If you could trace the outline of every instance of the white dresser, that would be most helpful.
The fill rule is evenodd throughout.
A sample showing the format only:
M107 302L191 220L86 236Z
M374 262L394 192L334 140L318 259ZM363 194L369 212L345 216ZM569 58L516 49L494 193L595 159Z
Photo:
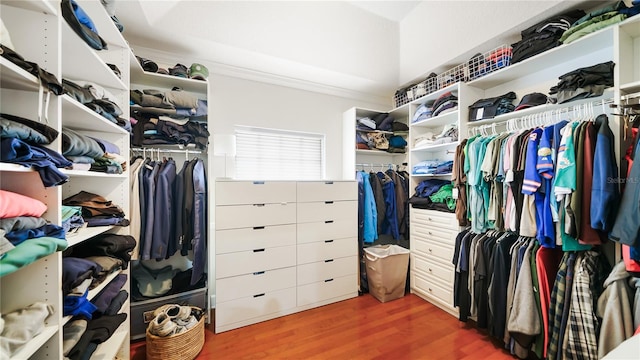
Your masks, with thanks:
M224 331L357 296L357 183L352 181L243 181L217 180L215 187L215 259L216 303L215 322L216 332Z
M453 287L455 270L452 261L456 237L459 231L455 214L436 211L410 208L411 238L411 291L453 315L458 317L458 309L453 306Z

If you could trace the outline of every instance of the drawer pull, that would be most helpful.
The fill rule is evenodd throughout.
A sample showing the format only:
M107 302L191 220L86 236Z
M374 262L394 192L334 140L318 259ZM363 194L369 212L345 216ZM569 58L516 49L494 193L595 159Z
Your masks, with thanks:
M331 243L335 240L327 240L323 241L326 243Z
M333 220L327 220L323 223L328 224L330 224L334 222Z
M256 185L263 185L266 183L263 181L253 181L252 183Z
M334 280L333 278L329 279L324 280L325 283L330 282Z
M331 185L335 182L331 181L325 181L325 184L330 185Z
M430 288L427 289L429 290L427 291L432 292L432 289Z
M253 206L259 207L263 207L266 205L263 203L261 204L253 204Z
M433 235L431 231L428 231L429 236L430 235Z
M430 217L427 218L429 219L427 220L432 221L432 218Z
M265 250L265 248L260 248L262 249L254 249L253 251L254 253L259 252L264 252Z
M430 252L432 252L432 249L430 248L427 250Z
M256 298L260 297L265 296L265 293L263 293L259 294L253 295L254 298Z
M335 202L333 201L326 201L323 203L328 204L332 204Z
M323 261L326 263L332 262L335 260L331 259L328 259Z
M260 271L256 272L253 272L253 275L261 275L265 274L265 271Z
M257 226L252 228L254 229L252 230L261 230L265 229L265 226Z
M432 268L428 268L428 271L431 272L432 272Z

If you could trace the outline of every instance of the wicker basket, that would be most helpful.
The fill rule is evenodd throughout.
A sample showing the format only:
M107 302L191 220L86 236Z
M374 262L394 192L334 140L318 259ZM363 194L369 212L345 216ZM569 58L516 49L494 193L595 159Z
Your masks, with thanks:
M203 315L196 326L182 333L166 337L161 337L151 334L147 328L146 334L146 360L192 360L196 358L200 352L204 344L205 338L204 326L205 316Z

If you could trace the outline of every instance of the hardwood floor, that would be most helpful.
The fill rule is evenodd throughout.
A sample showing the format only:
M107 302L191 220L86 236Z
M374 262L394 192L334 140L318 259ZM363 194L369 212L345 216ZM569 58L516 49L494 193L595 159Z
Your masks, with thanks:
M218 334L213 333L213 323L206 328L206 341L198 359L392 359L514 359L500 344L470 324L459 322L456 318L414 295L409 294L400 299L382 303L369 294L356 298ZM146 357L144 340L131 344L132 360L142 360Z

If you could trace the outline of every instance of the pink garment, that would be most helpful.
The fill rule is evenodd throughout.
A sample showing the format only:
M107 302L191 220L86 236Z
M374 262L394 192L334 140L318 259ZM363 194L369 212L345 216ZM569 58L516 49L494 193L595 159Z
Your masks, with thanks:
M623 258L625 265L625 267L628 272L632 272L639 273L640 271L640 263L636 261L630 257L630 247L627 245L622 245L622 252Z
M0 190L0 218L8 218L20 216L28 216L41 217L43 213L47 210L47 206L40 201L20 194L2 190Z
M543 323L544 350L543 357L547 358L547 350L549 343L549 311L551 294L557 273L563 254L562 248L552 248L540 247L536 254L536 266L538 275L539 291L540 300Z

